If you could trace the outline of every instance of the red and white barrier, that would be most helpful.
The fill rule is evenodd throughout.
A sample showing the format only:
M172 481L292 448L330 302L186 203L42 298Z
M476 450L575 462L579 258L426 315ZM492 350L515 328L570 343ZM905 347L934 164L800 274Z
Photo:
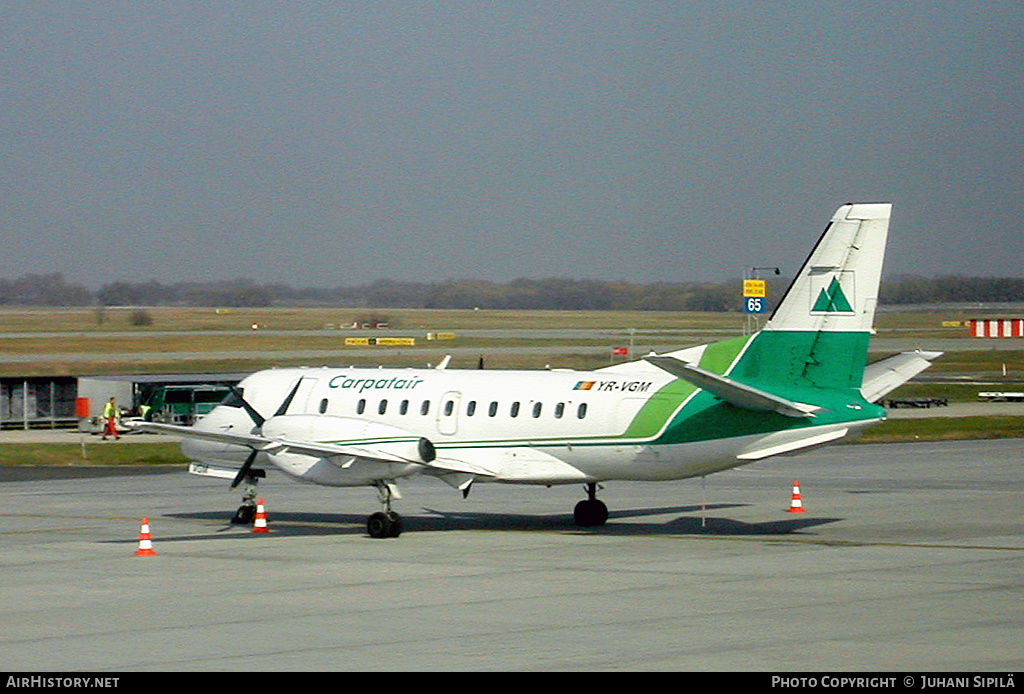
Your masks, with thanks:
M1013 319L972 319L970 322L972 336L978 338L1003 338L1024 337L1024 319L1018 318Z

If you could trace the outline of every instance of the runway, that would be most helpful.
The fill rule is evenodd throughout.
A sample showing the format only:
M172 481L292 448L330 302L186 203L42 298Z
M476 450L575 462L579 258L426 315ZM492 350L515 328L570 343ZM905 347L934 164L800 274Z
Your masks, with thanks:
M272 472L262 484L271 532L260 536L225 522L241 498L224 481L195 478L179 470L70 478L59 468L14 476L0 472L0 661L8 671L478 671L638 671L661 670L812 672L1014 672L1024 666L1024 527L1024 439L998 441L834 446L800 456L765 461L707 478L670 483L608 483L600 494L612 511L604 528L583 531L572 526L571 511L583 488L476 485L467 499L440 482L419 479L401 485L405 533L396 540L370 540L362 525L378 506L370 489L337 490L295 484ZM142 516L148 516L157 557L136 557ZM806 514L788 514L792 481L800 480Z

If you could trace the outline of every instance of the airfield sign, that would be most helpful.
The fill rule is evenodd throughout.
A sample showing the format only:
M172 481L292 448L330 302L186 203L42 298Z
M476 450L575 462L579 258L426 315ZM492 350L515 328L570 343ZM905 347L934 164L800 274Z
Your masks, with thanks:
M758 314L767 312L767 281L760 279L743 279L743 286L744 308L745 313L752 314Z
M767 281L762 279L745 279L743 282L744 297L753 298L762 298L766 297L767 289Z

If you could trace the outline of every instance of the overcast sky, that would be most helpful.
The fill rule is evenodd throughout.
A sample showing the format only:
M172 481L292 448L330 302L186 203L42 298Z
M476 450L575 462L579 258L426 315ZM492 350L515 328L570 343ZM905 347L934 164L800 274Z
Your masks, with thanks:
M727 281L755 264L795 272L834 210L845 201L894 202L886 274L1024 276L1024 6L1018 1L892 3L820 0L812 2L396 2L351 0L151 2L17 0L0 4L0 241L0 278L55 272L91 288L116 280L165 282L240 278L302 286L353 285L383 278L421 281L531 277L602 278L636 282Z

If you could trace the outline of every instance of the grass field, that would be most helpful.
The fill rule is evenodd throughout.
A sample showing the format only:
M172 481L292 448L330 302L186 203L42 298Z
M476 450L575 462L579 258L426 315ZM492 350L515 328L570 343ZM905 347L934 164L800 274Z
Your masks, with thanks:
M722 329L741 329L744 316L734 313L633 312L607 311L536 311L326 308L274 308L228 309L177 307L152 307L144 310L152 317L151 325L139 326L132 325L133 308L106 308L99 319L95 309L50 309L36 308L0 310L2 333L44 332L49 333L101 333L112 332L138 334L168 331L227 331L250 330L254 323L265 329L278 330L305 330L338 329L352 324L361 317L373 314L386 318L391 330L422 331L473 329L553 329L570 327L580 329L654 329L694 327Z
M447 350L458 352L452 367L473 368L479 355L486 355L488 368L598 368L610 364L610 347L634 342L634 354L719 340L742 334L747 326L743 313L509 311L320 308L215 309L211 308L156 307L144 309L152 320L148 326L132 325L132 314L139 309L5 309L0 312L0 376L29 376L188 372L245 372L270 367L302 364L420 366L436 363ZM927 373L931 382L938 376L953 381L962 377L1024 383L1024 342L1012 339L983 350L973 349L965 326L945 326L946 321L965 322L970 314L960 311L901 311L877 314L877 336L914 339L926 347L929 341L963 340L965 350L949 350ZM346 336L399 336L416 338L416 347L361 349L345 347ZM362 316L383 315L391 327L387 330L357 330L346 328ZM454 332L454 340L427 341L428 332ZM954 388L955 399L972 399L976 394ZM473 336L473 331L506 331L499 336ZM581 336L571 331L601 331ZM536 331L563 331L561 336ZM1010 376L1001 376L1005 365Z
M271 367L308 364L418 366L437 362L447 349L493 351L487 361L496 368L543 368L552 364L552 352L574 345L591 348L584 352L559 356L558 367L590 369L608 365L603 349L635 339L638 349L654 343L687 344L724 338L741 332L744 320L738 314L436 310L375 310L311 308L219 309L158 307L147 309L153 323L141 327L131 324L132 309L104 309L101 321L95 309L31 310L0 310L0 356L0 376L92 375L118 373L239 372ZM344 346L346 337L415 337L417 346L364 351ZM548 330L601 330L602 338L581 337L516 336L514 331L541 331ZM347 328L363 315L383 315L391 327L387 330L363 330ZM491 330L513 331L502 337L476 338L459 332ZM455 340L427 341L427 333L455 332ZM502 347L527 348L517 356L499 354ZM104 355L130 355L131 359L103 360ZM476 366L475 354L461 366ZM327 357L310 356L310 352L323 352ZM71 355L89 355L89 360Z
M82 444L54 443L22 443L0 444L0 466L59 466L82 465L106 466L171 465L187 465L188 461L181 452L178 444L169 442L151 443L126 442L122 440L104 442L88 441Z

